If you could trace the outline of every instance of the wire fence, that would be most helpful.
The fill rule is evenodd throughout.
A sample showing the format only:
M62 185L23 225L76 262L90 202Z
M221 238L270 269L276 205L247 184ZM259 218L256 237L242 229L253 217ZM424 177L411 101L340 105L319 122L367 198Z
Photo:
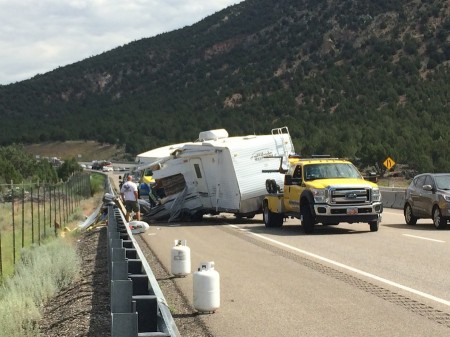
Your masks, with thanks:
M34 245L40 245L43 240L52 236L57 236L59 231L64 229L69 222L74 220L73 216L82 199L90 198L91 194L90 174L80 173L71 177L67 182L53 183L27 183L0 185L0 283L3 278L14 273L15 264L19 260L22 249Z

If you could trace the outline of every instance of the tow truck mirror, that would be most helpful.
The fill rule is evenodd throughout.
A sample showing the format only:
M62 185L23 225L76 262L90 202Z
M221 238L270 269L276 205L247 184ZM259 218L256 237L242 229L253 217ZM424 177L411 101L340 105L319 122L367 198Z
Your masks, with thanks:
M286 174L284 178L284 185L292 185L292 177L293 176Z

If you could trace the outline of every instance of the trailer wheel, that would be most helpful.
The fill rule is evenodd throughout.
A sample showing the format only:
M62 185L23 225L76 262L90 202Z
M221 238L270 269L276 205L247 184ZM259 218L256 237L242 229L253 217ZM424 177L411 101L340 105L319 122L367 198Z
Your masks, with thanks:
M235 217L238 219L245 219L243 218L249 219L253 219L255 216L255 214L248 214L244 215L237 213L239 214L235 214Z
M201 222L203 219L203 213L201 212L195 212L195 213L190 215L189 220L193 222Z
M283 224L283 214L281 213L277 213L271 212L268 206L268 202L264 200L263 207L263 219L266 227L269 228L277 228L282 226Z

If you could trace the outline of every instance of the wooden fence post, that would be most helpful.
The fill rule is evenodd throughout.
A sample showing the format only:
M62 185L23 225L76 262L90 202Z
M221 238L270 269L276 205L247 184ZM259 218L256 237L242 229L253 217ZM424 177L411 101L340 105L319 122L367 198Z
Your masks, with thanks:
M21 200L22 212L22 227L21 225L22 231L21 236L22 242L21 247L24 248L25 246L25 210L24 212L25 204L25 198L24 187L24 183L22 180L22 191L21 195L22 201Z
M16 260L16 251L15 247L16 243L15 234L15 223L14 200L14 193L13 184L13 180L11 180L12 201L11 203L12 207L12 218L13 236L13 263L15 266Z

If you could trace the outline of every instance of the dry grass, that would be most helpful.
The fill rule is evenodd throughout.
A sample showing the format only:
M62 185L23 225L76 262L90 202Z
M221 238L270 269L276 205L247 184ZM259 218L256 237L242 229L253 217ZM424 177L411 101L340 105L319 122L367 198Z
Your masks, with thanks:
M23 248L28 248L34 245L41 245L41 241L54 237L77 228L92 212L101 202L105 180L105 176L98 174L93 174L89 176L84 175L84 181L91 186L84 185L83 194L72 195L71 193L62 193L64 186L58 187L57 194L53 193L53 197L37 202L35 198L26 199L22 201L0 203L0 281L13 275L15 264L20 258ZM95 198L80 199L81 195L90 195L95 192ZM36 197L32 192L29 196Z
M92 141L67 141L65 142L61 142L43 143L28 145L25 146L25 151L35 156L38 155L41 157L57 157L63 159L75 158L80 161L105 160L135 160L125 153L124 149L116 147L116 145L104 144Z
M0 287L0 336L19 337L40 336L36 322L40 320L43 303L53 296L61 289L71 283L80 273L80 259L77 255L75 245L79 231L72 231L69 236L66 231L60 231L62 238L53 239L40 246L34 246L21 252L20 261L16 267L15 275L4 282ZM74 229L78 228L79 220L91 215L102 201L103 192L99 192L94 197L82 200L75 211L77 215L72 217L72 221L67 224L67 228Z
M409 185L411 181L401 177L393 177L389 178L380 178L377 184L381 187L388 187L403 188L407 188Z
M101 193L97 193L94 197L82 201L80 207L82 213L84 217L85 218L91 215L98 207L102 202L103 192ZM68 226L71 230L78 226L78 223L79 222L75 221L71 223L70 222Z
M61 289L73 282L79 274L81 262L76 252L75 246L68 240L58 239L27 251L22 257L14 276L6 281L1 287L0 306L0 336L18 337L39 336L36 323L40 318L40 309L44 303Z

